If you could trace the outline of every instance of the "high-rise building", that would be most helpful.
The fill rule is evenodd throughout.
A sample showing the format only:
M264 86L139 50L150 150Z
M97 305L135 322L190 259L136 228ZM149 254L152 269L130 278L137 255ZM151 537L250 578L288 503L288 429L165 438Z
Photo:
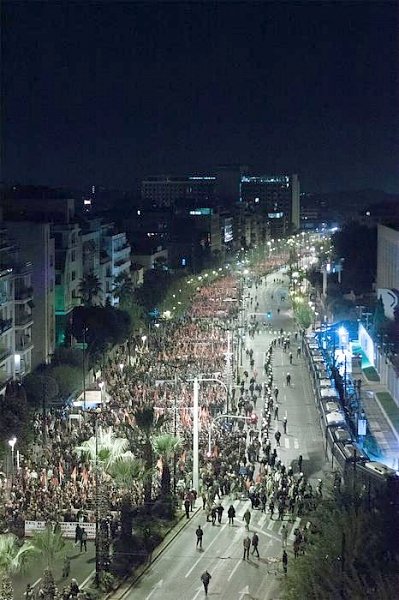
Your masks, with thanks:
M262 213L269 223L271 235L285 235L300 227L300 188L298 175L293 175L273 175L269 176L265 175L260 176L244 175L241 178L241 201L258 212Z
M213 205L215 200L215 187L216 177L213 175L193 175L189 176L173 177L169 176L149 177L142 181L141 190L142 200L144 204L151 204L160 207L174 207L178 204L187 204L194 205L198 207Z
M19 255L24 262L31 264L31 281L26 280L26 275L21 274L25 281L20 281L20 288L16 286L15 293L16 303L31 305L33 318L32 333L33 348L32 353L32 370L41 364L49 363L55 349L55 244L50 223L27 221L8 221L7 226L11 236L17 243L19 247ZM21 357L26 352L29 345L29 337L21 339L20 349L18 345L18 335L16 335L16 351L20 350Z

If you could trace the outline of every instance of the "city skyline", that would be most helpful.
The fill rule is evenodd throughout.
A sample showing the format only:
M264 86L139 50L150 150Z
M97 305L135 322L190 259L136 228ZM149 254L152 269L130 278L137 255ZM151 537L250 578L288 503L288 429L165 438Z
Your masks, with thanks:
M109 3L105 2L47 3L5 2L2 11L3 51L2 71L3 91L3 180L9 183L86 187L93 183L114 188L131 189L140 178L161 173L208 172L217 164L234 163L249 164L253 173L299 173L304 191L324 192L342 189L379 188L391 192L398 191L397 142L398 65L396 56L398 11L394 3L247 3Z

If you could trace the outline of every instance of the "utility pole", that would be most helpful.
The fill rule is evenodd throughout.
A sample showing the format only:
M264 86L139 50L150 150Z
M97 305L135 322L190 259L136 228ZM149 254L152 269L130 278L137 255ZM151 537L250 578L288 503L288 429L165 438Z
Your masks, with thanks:
M193 406L194 410L193 421L193 489L199 492L199 381L197 377L195 377L193 387Z

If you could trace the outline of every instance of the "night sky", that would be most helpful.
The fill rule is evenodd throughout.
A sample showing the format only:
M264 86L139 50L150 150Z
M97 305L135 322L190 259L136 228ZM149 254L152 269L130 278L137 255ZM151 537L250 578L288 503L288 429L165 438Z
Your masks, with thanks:
M167 173L205 172L217 164L236 163L247 164L257 173L298 172L304 191L325 191L372 187L399 192L398 119L399 97L399 12L397 3L380 2L236 2L168 3L164 2L39 2L34 1L2 3L2 72L3 114L2 181L80 187L96 184L129 190L143 176Z

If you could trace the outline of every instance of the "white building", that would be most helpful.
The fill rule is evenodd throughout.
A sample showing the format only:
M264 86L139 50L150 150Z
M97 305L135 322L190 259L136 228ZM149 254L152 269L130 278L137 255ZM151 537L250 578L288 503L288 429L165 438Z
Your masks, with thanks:
M29 221L11 221L6 224L11 235L18 245L20 259L31 264L31 278L29 286L27 280L20 282L21 291L15 290L16 303L32 304L33 325L31 326L33 346L32 355L32 370L41 364L49 363L55 349L55 245L50 223L44 223ZM16 351L23 350L22 341L16 334ZM27 344L27 338L23 343ZM17 346L20 339L21 344Z
M377 260L377 289L394 289L399 290L399 227L387 226L378 224L378 231Z
M105 281L106 299L112 306L116 306L120 303L115 289L117 278L123 276L130 277L131 257L131 247L127 240L125 232L118 232L113 223L102 224L102 248L109 260L104 256L103 259L103 267L105 271Z

